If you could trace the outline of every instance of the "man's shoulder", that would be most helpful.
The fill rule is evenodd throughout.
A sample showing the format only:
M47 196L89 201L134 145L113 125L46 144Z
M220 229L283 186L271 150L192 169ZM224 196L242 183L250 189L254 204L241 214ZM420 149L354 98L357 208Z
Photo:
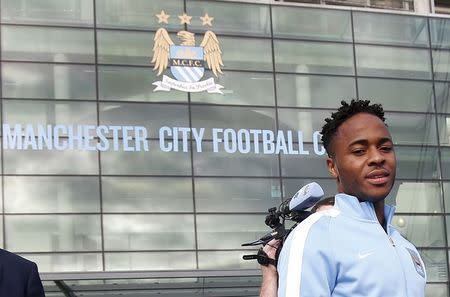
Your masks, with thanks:
M34 262L33 262L13 253L3 249L0 249L0 261L2 264L9 265L14 265L24 267L24 268L29 267L35 265Z

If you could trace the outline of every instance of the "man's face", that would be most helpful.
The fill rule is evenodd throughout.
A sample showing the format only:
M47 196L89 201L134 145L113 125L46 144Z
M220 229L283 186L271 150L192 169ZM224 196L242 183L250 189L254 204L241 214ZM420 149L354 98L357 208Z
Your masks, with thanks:
M338 180L338 191L355 196L361 201L369 200L375 202L382 200L388 195L394 183L396 170L396 162L392 139L390 134L384 123L377 117L371 114L365 113L359 113L351 117L341 124L331 142L331 149L334 154L327 161L327 165L330 172Z

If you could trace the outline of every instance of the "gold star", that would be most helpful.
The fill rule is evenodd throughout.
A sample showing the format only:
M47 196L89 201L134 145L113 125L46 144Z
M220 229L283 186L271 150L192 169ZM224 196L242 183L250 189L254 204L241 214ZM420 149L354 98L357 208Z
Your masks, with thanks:
M207 25L212 27L212 22L214 19L214 17L210 17L206 12L205 15L202 17L199 18L202 20L202 25Z
M192 18L192 16L188 16L184 11L183 15L179 16L178 16L181 21L180 23L181 25L186 24L190 24L190 22Z
M158 17L158 23L164 23L168 24L168 19L170 16L171 15L167 15L164 11L163 9L160 13L160 14L155 15Z

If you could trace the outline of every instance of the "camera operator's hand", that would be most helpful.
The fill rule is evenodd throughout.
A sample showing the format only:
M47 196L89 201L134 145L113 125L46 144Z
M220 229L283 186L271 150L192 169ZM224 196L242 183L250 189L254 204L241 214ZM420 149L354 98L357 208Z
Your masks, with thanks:
M261 286L260 297L277 297L278 279L278 275L276 266L272 265L266 265L268 266L261 265L262 277L262 282ZM276 260L278 254L277 251L280 246L280 240L272 239L263 247L263 251L266 253L269 258Z

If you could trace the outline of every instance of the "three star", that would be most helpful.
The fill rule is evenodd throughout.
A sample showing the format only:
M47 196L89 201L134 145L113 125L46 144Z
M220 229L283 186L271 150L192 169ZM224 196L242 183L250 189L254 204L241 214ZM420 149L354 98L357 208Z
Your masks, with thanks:
M168 24L168 20L170 16L171 15L166 14L164 10L163 10L159 13L161 14L155 14L158 19L158 23L164 23ZM203 26L209 25L208 26L212 27L212 22L214 18L209 16L206 12L203 17L200 17ZM192 16L187 15L184 11L183 15L178 16L181 25L186 24L191 24L191 22Z

